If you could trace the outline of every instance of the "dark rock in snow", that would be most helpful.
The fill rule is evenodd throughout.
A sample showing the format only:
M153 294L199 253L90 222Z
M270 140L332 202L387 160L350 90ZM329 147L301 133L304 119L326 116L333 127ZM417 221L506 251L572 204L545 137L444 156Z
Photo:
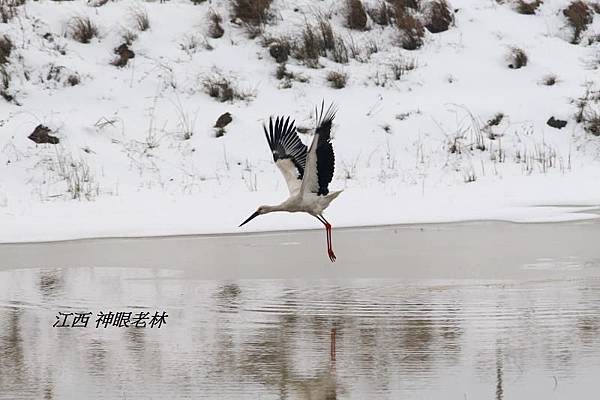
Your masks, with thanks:
M547 122L547 125L557 129L561 129L565 127L567 123L567 121L558 119L556 119L552 116Z
M278 41L276 41L269 46L269 52L271 56L275 59L277 63L282 63L287 61L289 56L290 50L288 45Z
M231 113L227 112L223 114L217 119L217 120L214 126L216 128L223 128L232 122L232 118Z
M59 138L51 135L50 136L51 130L45 126L40 124L34 130L28 137L31 140L38 144L43 144L47 143L52 144L59 144Z
M135 57L135 53L131 50L129 49L128 45L124 43L118 47L114 50L114 53L118 55L118 58L113 61L112 64L118 67L123 67L128 64L128 60Z

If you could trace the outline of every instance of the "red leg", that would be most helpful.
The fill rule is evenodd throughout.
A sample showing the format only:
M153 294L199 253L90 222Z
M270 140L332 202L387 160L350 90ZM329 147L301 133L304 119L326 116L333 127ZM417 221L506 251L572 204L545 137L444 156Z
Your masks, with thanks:
M332 246L332 241L331 234L332 228L330 224L327 224L326 229L327 229L328 239L328 254L331 261L334 262L336 261L336 257L333 251Z
M332 233L332 227L326 219L322 216L321 217L325 225L327 233L328 245L328 254L331 261L334 262L336 261L336 257L333 251L332 246L332 236L331 231Z
M317 219L322 222L325 226L326 230L327 242L327 247L328 255L331 261L333 262L337 259L332 249L331 230L331 225L326 221L324 217L320 216L317 216Z

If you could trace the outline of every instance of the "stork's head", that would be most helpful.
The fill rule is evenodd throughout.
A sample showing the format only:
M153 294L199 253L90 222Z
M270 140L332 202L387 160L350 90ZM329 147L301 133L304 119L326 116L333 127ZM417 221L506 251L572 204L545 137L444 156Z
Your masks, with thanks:
M270 212L270 207L268 206L263 206L265 205L258 207L257 211L256 211L248 218L242 223L238 226L240 227L244 225L256 217L260 215L266 214L266 213Z

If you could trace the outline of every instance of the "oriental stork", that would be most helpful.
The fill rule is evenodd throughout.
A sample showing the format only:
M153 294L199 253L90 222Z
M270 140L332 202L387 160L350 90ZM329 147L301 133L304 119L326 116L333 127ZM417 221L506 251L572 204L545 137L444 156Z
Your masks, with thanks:
M329 192L328 186L333 177L335 160L330 134L333 120L337 110L332 103L325 112L324 101L319 109L315 109L316 128L310 148L303 144L296 131L295 122L288 117L277 117L274 122L270 117L268 126L262 125L275 163L286 181L290 194L289 198L282 203L274 206L263 205L240 225L240 227L256 217L268 213L281 211L290 212L305 212L317 218L325 227L326 231L328 256L333 263L337 259L332 248L331 230L332 226L323 216L323 212L329 205L342 191Z

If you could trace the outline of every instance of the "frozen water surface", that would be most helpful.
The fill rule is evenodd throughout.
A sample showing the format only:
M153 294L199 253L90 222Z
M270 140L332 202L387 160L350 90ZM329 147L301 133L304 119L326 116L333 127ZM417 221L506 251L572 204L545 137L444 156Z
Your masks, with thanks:
M326 258L324 231L244 235L135 239L111 239L0 246L0 398L13 399L147 399L151 398L272 399L596 399L600 384L600 259L597 241L600 224L595 221L543 224L518 224L491 222L404 226L334 231L334 245L339 261L332 265ZM168 312L167 324L159 328L95 328L95 316L99 311ZM58 312L93 312L88 328L53 328Z

